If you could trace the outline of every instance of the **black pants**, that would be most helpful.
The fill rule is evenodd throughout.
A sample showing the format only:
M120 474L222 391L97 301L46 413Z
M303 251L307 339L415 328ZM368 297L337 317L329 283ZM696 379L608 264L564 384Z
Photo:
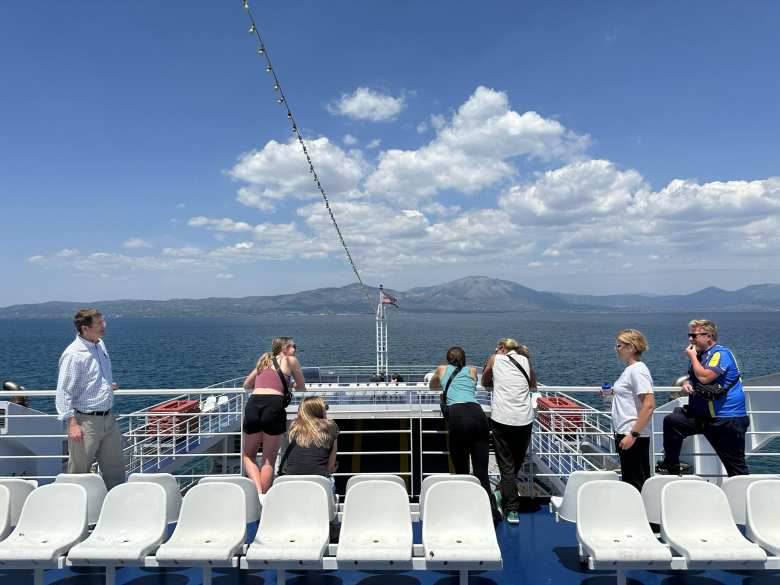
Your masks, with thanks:
M501 477L499 486L502 498L502 508L504 513L519 511L520 503L517 492L516 477L524 461L531 438L533 423L527 425L517 426L506 425L491 420L496 460Z
M620 460L622 481L632 485L641 492L642 487L644 483L650 476L650 458L649 454L650 446L650 437L638 437L630 449L625 450L620 448L620 443L626 435L620 434L615 434L615 446Z
M745 442L746 432L749 426L749 417L722 417L710 419L697 418L689 415L687 408L677 408L663 419L664 462L668 465L678 464L681 449L684 438L698 434L703 434L710 443L723 464L729 477L737 475L745 475L749 473L745 458Z
M492 509L495 517L497 509L490 485L488 470L489 454L489 442L490 430L488 420L481 406L476 403L458 403L450 406L448 425L450 458L456 474L470 474L469 459L473 470L473 474L479 481L488 494Z

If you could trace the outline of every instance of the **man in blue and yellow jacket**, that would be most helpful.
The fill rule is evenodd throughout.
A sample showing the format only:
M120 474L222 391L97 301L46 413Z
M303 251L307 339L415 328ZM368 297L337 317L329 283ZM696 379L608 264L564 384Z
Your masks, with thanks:
M675 408L673 412L665 417L663 425L664 459L656 468L657 473L678 473L682 471L679 460L680 451L684 437L702 433L710 443L726 469L728 476L749 474L745 458L745 440L749 421L739 367L733 354L729 349L717 343L718 333L716 324L709 320L694 320L689 323L689 344L685 351L690 360L689 379L682 387L683 392L689 396L689 404L682 408ZM717 384L728 389L725 396L712 400L706 398L694 391L698 384Z

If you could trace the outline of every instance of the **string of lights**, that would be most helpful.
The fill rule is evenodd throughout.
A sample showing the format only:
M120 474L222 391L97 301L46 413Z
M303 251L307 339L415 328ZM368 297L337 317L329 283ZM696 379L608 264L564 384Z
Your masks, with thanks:
M249 33L255 36L257 43L257 54L264 58L266 64L265 71L271 75L273 80L273 89L278 95L276 101L285 108L287 117L291 124L291 128L299 143L308 165L314 183L321 196L349 263L365 295L370 307L374 308L367 287L363 281L357 266L348 247L331 207L330 202L316 170L305 141L272 63L266 46L263 40L251 10L248 0L242 0L243 7L250 21Z

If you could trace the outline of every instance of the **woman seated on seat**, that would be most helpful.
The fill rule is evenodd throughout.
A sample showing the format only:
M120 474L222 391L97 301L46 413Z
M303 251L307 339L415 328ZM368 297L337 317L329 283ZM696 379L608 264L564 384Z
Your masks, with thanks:
M306 398L300 403L297 417L291 424L288 432L289 444L284 454L281 464L281 475L320 475L329 478L337 469L337 438L340 430L335 422L327 418L327 405L319 396L311 396Z

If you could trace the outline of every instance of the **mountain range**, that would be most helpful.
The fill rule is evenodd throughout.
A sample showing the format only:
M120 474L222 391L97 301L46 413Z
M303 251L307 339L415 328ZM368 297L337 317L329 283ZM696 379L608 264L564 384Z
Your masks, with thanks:
M408 312L517 312L540 311L667 311L686 310L780 311L780 284L753 285L732 291L711 287L690 294L678 295L625 294L613 295L585 295L538 291L514 282L480 276L470 276L435 286L412 288L406 291L385 290L398 299L401 310ZM190 316L221 317L261 314L325 314L374 312L379 290L369 286L367 290L356 283L340 287L329 287L281 295L234 298L214 297L199 299L81 301L77 302L56 301L33 304L21 304L0 308L0 319L37 318L69 318L80 307L95 306L108 316L141 317Z

